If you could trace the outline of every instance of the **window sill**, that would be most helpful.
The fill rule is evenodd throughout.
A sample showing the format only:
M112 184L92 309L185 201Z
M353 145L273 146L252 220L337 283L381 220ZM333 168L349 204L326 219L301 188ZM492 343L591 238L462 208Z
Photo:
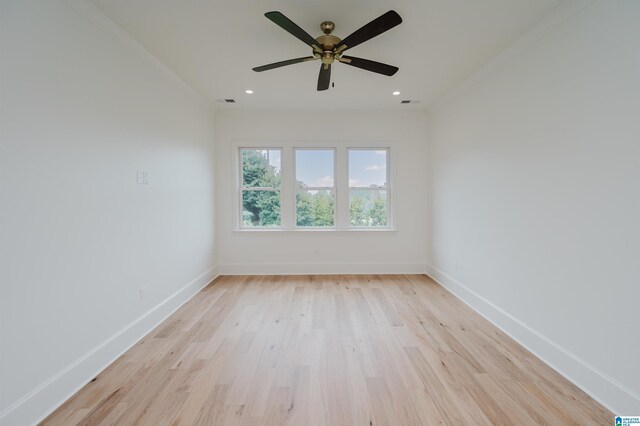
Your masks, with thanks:
M272 234L285 235L302 235L306 234L325 235L349 235L358 234L369 235L382 234L397 233L398 231L392 228L372 229L357 228L351 229L324 229L313 228L309 229L236 229L232 231L233 234L242 235L268 235Z

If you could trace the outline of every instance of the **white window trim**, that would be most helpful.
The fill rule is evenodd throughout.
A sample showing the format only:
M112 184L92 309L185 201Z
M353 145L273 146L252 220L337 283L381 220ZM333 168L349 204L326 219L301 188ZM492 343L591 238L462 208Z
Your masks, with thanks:
M242 141L238 140L232 142L232 150L236 167L235 173L234 208L234 225L233 233L238 234L252 235L277 233L294 235L302 233L335 235L344 234L365 234L392 233L397 232L395 217L395 203L397 202L394 191L397 169L392 141L281 141ZM241 182L241 149L281 149L281 184L280 189L281 211L281 227L243 227L241 217L242 209ZM297 189L295 179L294 148L303 149L335 149L334 161L335 215L334 227L297 227L295 213L295 194ZM354 227L350 226L349 216L348 149L379 150L387 150L388 227Z

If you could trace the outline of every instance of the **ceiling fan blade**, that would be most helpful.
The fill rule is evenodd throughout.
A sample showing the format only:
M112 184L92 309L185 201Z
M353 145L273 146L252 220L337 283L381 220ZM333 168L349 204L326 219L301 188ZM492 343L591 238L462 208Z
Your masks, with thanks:
M322 52L322 49L314 38L311 36L296 24L279 11L273 11L265 13L265 16L270 20L297 38L314 49L314 51Z
M287 60L269 64L253 68L251 69L256 72L260 72L289 65L295 64L308 61L316 60L316 57L311 56L309 57L304 57Z
M359 68L369 71L385 75L390 76L394 75L400 68L386 64L366 59L359 58L350 56L342 56L339 60L340 62Z
M341 52L345 50L356 46L370 39L375 37L400 24L402 20L398 13L392 10L391 10L360 28L336 45L336 51Z
M330 84L331 70L331 64L321 64L318 80L317 89L319 91L323 91L328 89Z

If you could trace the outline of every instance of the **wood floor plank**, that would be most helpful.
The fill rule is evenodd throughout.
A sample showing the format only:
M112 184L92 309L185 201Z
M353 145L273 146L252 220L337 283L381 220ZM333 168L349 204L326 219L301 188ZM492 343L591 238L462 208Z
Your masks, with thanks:
M307 276L247 276L219 277L44 420L43 425L362 425L489 425L493 424L544 425L570 424L591 425L609 424L614 415L426 276L422 275L353 275Z

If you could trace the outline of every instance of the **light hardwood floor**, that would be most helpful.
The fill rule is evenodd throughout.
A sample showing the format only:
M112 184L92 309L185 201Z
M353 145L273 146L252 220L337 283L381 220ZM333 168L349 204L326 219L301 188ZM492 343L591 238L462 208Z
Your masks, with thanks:
M381 276L368 275L342 276L250 276L222 277L216 280L71 398L44 421L45 425L103 424L132 425L434 425L519 425L538 424L561 425L612 425L613 414L582 392L426 276L411 275Z

